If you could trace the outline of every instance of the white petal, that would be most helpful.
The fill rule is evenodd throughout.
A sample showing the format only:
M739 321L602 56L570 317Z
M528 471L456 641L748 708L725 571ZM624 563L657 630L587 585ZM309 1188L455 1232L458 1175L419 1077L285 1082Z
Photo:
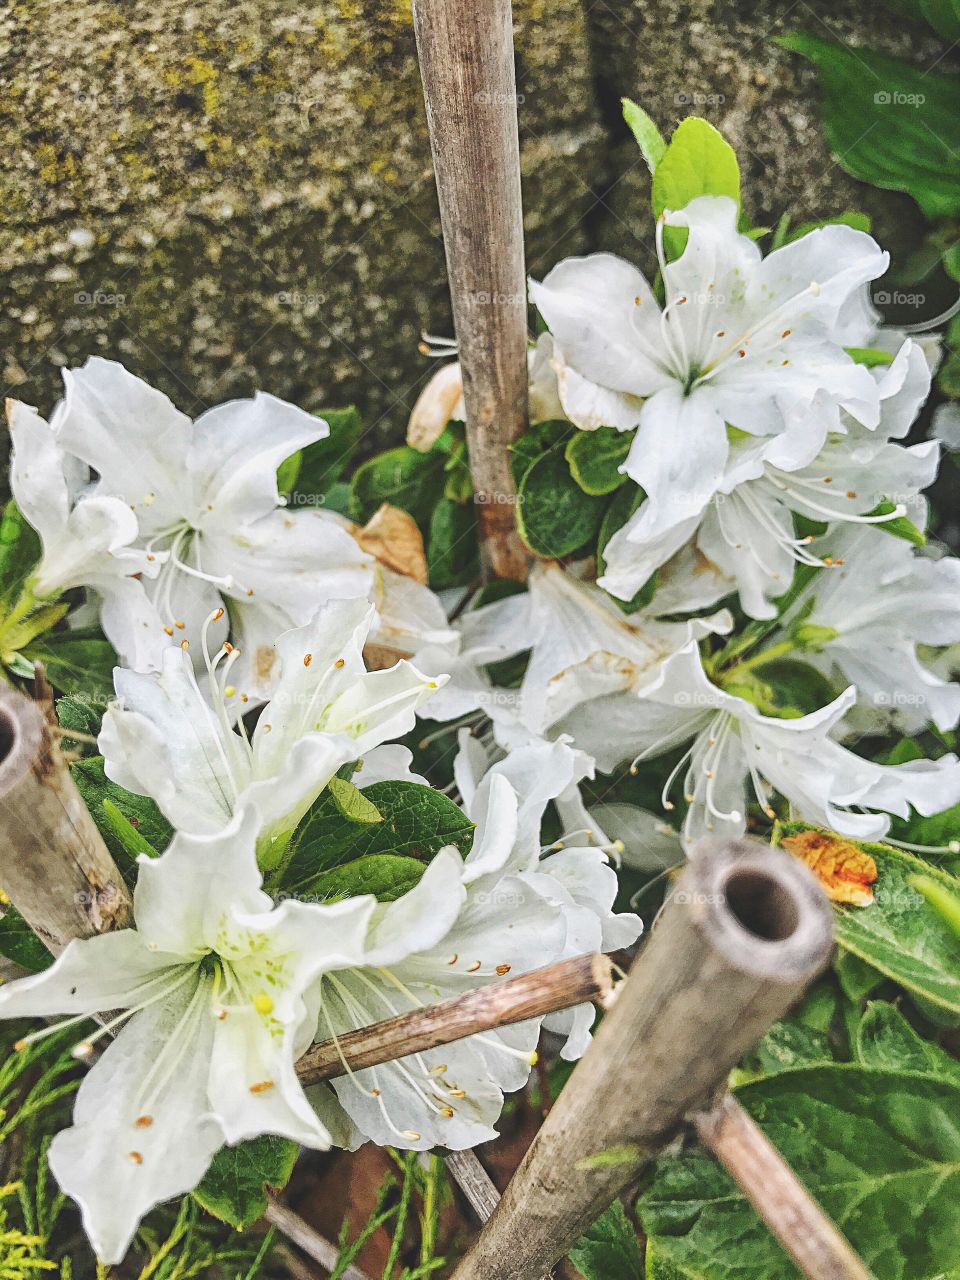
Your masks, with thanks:
M70 942L56 962L39 974L28 976L0 987L0 1017L10 1018L104 1012L129 1007L143 997L145 986L164 974L175 980L179 957L168 952L150 951L137 930L127 929L92 938Z
M134 910L138 932L148 946L188 958L202 958L208 951L216 949L228 913L240 911L260 912L269 910L273 903L261 889L261 877L256 858L256 838L261 819L251 807L235 817L220 833L206 837L177 832L167 851L159 858L141 857L134 899Z
M227 530L272 512L280 501L275 476L280 464L302 448L330 435L327 422L271 395L258 391L252 399L233 400L208 410L195 421L187 466L195 479L198 505L203 527Z
M163 668L159 674L137 674L118 668L114 674L119 703L111 704L105 715L99 744L104 756L107 776L130 791L151 796L174 826L193 833L212 833L224 828L249 780L250 767L241 738L225 728L200 694L188 656L178 647L165 650L162 656Z
M837 323L845 304L864 284L881 276L889 266L889 257L867 233L839 224L817 229L770 254L762 263L758 276L759 291L768 299L769 309L784 308L785 319L795 328L828 330Z
M646 401L640 426L623 469L648 495L631 526L630 538L639 544L680 526L685 526L684 542L689 536L689 521L700 514L719 487L728 455L728 443L724 421L715 408L712 392L707 388L697 389L686 397L677 384Z
M666 384L667 377L663 370L658 305L643 275L625 260L602 252L588 257L567 259L553 268L542 283L530 282L531 299L545 320L565 363L585 377L611 390L645 397Z
M329 600L367 598L373 584L372 561L334 516L320 511L278 509L251 522L236 527L232 532L217 528L203 531L198 539L204 571L221 578L230 577L236 585L222 589L242 607L251 602L280 608L296 625L306 624L314 615L319 604Z
M184 465L191 439L191 422L163 395L113 361L92 357L80 369L64 370L65 402L56 420L61 445L99 472L103 490L123 499L135 509L142 533L152 534L179 518L192 497Z
M423 951L438 945L454 924L466 899L466 893L463 887L463 860L454 848L443 848L434 856L417 885L395 901L377 908L366 943L364 962L372 966L394 965L414 952Z
M19 507L25 518L40 535L45 545L57 539L65 528L73 498L68 481L67 469L68 463L52 429L33 407L12 399L7 405L7 414L12 446L10 462L10 487Z
M398 744L380 745L364 755L352 780L360 789L366 789L382 781L402 781L427 786L431 785L425 777L412 771L411 766L413 759L412 752L407 748Z
M178 996L141 1012L126 1026L86 1077L77 1095L73 1127L58 1134L49 1150L50 1167L63 1190L80 1205L84 1226L96 1254L105 1263L118 1265L127 1251L141 1219L154 1205L196 1187L223 1141L223 1133L210 1113L207 1098L207 1071L213 1022L201 1013L182 1021L193 992L185 988Z

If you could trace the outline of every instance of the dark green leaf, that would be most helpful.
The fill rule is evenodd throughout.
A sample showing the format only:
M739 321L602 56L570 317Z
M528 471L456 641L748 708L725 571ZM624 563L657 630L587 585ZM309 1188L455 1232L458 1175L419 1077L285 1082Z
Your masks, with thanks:
M233 1147L225 1147L218 1152L206 1174L193 1193L202 1207L237 1230L244 1230L258 1220L267 1208L267 1189L279 1190L285 1186L291 1177L299 1150L297 1144L279 1137L262 1136Z
M310 893L319 875L359 858L383 854L415 859L425 866L443 846L454 845L463 855L470 849L473 837L473 826L461 810L452 800L431 788L412 782L384 781L366 788L363 793L383 815L384 822L365 827L350 822L340 814L328 793L322 794L294 835L292 856L283 878L283 889L292 893ZM362 769L355 779L362 782Z
M609 427L601 427L592 431L578 431L567 443L564 453L574 480L587 494L598 496L609 494L620 488L628 478L618 470L629 453L635 432L621 432Z
M350 495L350 516L362 524L370 519L383 502L399 507L412 515L423 528L427 527L433 506L442 495L445 480L443 452L434 451L425 455L408 446L400 446L378 455L360 466L352 477Z
M53 686L65 694L71 695L102 711L113 697L113 671L118 662L117 653L98 629L83 630L67 630L50 633L24 650L24 656L31 662L42 662Z
M363 792L349 780L336 776L330 780L327 790L340 814L349 821L356 824L369 825L382 822L384 817L379 810Z
M829 1215L842 1229L877 1280L928 1280L955 1275L960 1267L960 1141L955 1120L960 1111L960 1088L956 1083L910 1072L871 1070L854 1065L837 1064L782 1072L739 1088L736 1095ZM668 1276L681 1280L796 1280L797 1270L725 1172L703 1153L695 1151L659 1162L653 1184L640 1200L641 1221L651 1237L647 1271L654 1280Z
M515 483L519 487L524 476L533 464L545 455L574 437L578 430L567 420L545 420L533 425L509 446L511 468Z
M0 954L31 972L40 972L50 965L54 958L30 927L20 913L10 904L3 909L3 915L0 919Z
M621 99L624 119L636 139L644 159L651 173L654 173L667 148L666 142L656 125L650 117L638 104L627 98Z
M620 1201L616 1200L592 1225L570 1250L569 1258L586 1280L640 1280L642 1273L642 1256L636 1232Z
M161 854L170 843L174 831L150 798L133 794L108 779L104 772L103 757L95 756L78 762L71 767L71 772L79 790L112 855L122 867L130 867L131 854L127 839L119 838L115 825L118 814L132 826L149 848ZM116 812L111 817L105 812L103 801L110 800Z
M763 664L759 671L762 681L772 690L775 703L780 708L796 709L805 714L815 711L829 704L837 695L837 689L822 673L806 663L786 658Z
M895 1005L878 1000L869 1005L859 1024L856 1043L857 1058L862 1065L869 1067L914 1071L940 1076L960 1083L960 1062L935 1044L921 1037Z
M26 579L40 558L41 550L38 536L24 518L15 501L11 499L7 502L0 520L0 605L6 610L19 596Z
M960 215L960 172L955 159L960 147L960 84L956 77L913 66L886 55L833 43L807 33L793 33L779 38L779 44L812 60L820 70L824 96L824 121L827 137L840 164L853 176L880 187L909 192L929 218L948 217Z
M759 1075L769 1076L782 1071L823 1062L832 1062L833 1056L828 1035L795 1022L785 1020L774 1025L759 1042L750 1058L751 1070Z
M325 420L329 427L329 435L324 439L313 443L301 451L298 473L295 479L295 492L302 495L325 495L342 476L362 429L362 419L357 409L353 405L340 409L320 411L316 416Z
M377 854L357 858L314 877L309 886L309 897L324 901L370 894L382 902L395 901L417 885L426 869L426 864L412 857L389 854Z
M479 575L479 561L476 530L476 513L472 502L461 505L445 497L438 501L431 515L427 543L428 574L431 587L436 591L469 584Z
M519 486L517 514L517 524L520 535L534 554L553 559L570 555L595 538L598 532L606 505L603 499L586 494L573 479L562 452L555 450L545 455L528 468Z
M74 696L67 696L56 699L56 711L60 728L95 737L99 734L102 717L100 708L90 706L87 702Z

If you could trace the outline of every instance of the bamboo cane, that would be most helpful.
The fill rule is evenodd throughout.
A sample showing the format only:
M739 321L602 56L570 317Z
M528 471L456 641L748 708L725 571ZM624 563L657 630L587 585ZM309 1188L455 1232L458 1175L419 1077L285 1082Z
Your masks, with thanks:
M527 315L511 0L413 0L413 14L436 177L464 391L467 436L485 576L524 579L527 557L515 526L516 495L506 448L527 422Z
M297 1073L304 1086L345 1074L347 1068L357 1071L445 1045L478 1033L543 1016L587 1002L606 1000L612 991L612 963L600 953L591 953L556 963L348 1033L312 1046L297 1062Z
M704 845L684 873L651 938L602 1023L593 1042L552 1109L488 1223L453 1273L453 1280L536 1280L565 1254L579 1236L679 1130L688 1114L717 1094L731 1068L777 1018L783 1014L828 961L832 943L832 916L826 898L806 868L786 854L742 840Z
M8 687L0 690L0 883L12 902L52 953L59 954L73 937L85 938L128 925L131 918L131 903L124 882L70 774L52 724L40 705Z

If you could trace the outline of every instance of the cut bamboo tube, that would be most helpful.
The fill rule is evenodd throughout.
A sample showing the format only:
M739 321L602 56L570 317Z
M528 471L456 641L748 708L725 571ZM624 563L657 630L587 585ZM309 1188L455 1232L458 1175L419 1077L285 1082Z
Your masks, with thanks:
M597 952L569 959L345 1034L335 1041L329 1040L314 1045L297 1061L297 1073L304 1086L345 1074L344 1060L354 1072L444 1045L485 1031L539 1017L587 1002L606 1000L612 990L612 961Z
M527 425L527 318L516 89L510 0L413 0L413 14L436 177L466 409L466 431L480 535L484 575L523 580L528 560L515 525L516 496L506 448Z
M0 886L49 950L57 956L74 937L85 938L130 924L131 904L124 882L70 774L53 725L40 705L12 689L0 688Z
M695 1129L701 1142L729 1172L768 1227L804 1274L812 1280L871 1280L871 1274L836 1226L813 1199L787 1163L755 1122L735 1098L727 1093L713 1108L693 1116Z
M453 1273L453 1280L538 1280L681 1128L686 1116L722 1090L729 1071L775 1020L782 1016L829 960L832 943L832 914L827 899L809 871L791 855L746 841L704 842L684 872L649 941L600 1026L595 1039L556 1102L485 1228Z

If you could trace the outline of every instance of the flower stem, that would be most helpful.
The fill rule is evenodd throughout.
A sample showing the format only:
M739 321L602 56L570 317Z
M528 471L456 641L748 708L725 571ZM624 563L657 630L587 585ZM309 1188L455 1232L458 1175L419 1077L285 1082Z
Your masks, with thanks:
M768 649L755 654L736 663L725 671L718 673L718 678L721 683L725 684L735 679L747 671L755 669L778 659L795 650L796 646L792 639L786 639Z

